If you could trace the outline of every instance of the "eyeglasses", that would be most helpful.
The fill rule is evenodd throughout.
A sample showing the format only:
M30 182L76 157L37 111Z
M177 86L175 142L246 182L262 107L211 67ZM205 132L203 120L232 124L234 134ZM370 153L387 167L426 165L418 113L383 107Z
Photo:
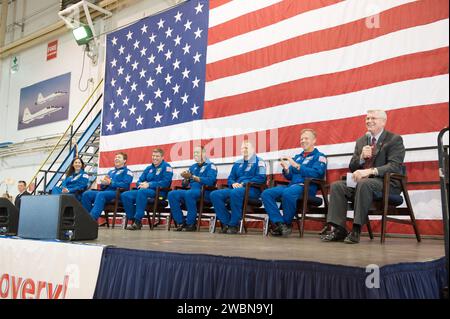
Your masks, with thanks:
M376 120L379 119L383 119L379 117L366 117L366 121Z

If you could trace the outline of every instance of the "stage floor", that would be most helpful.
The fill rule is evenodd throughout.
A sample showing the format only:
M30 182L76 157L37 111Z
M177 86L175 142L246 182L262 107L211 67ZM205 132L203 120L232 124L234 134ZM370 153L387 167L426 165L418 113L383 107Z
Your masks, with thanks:
M318 233L305 233L304 238L299 238L298 233L294 231L290 237L284 238L263 236L261 230L251 230L246 234L229 235L217 233L211 234L206 228L200 232L184 232L168 231L161 226L151 231L145 226L139 231L122 230L120 226L113 229L100 227L97 240L85 242L133 249L154 251L241 257L268 260L295 260L319 262L329 264L364 267L370 264L382 265L410 262L423 262L439 259L445 255L444 241L437 239L422 239L421 244L411 238L387 238L385 244L381 245L379 236L372 240L363 235L359 244L351 245L340 242L336 243L327 243L321 242Z

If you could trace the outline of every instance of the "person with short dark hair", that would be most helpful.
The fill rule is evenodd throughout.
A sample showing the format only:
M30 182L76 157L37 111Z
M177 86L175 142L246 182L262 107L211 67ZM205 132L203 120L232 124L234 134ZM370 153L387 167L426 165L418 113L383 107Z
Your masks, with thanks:
M291 223L295 215L297 207L297 201L303 194L304 184L305 178L316 178L320 179L324 178L327 168L327 160L325 154L321 153L315 146L316 140L316 134L314 130L310 129L303 129L300 135L300 143L303 150L300 154L295 155L294 158L289 157L285 157L281 159L282 172L284 177L291 182L286 186L279 186L268 189L263 192L261 196L265 209L269 215L269 219L275 226L270 233L274 236L288 236L292 231L292 227ZM311 184L309 190L309 196L315 196L317 191L317 184ZM282 215L276 201L281 199L283 211Z
M196 147L194 150L194 159L196 163L191 166L188 170L182 172L181 175L183 178L182 186L186 187L190 185L190 190L182 189L171 191L168 196L172 216L177 224L177 231L196 231L197 201L201 195L201 190L203 185L214 186L216 182L217 174L217 168L210 160L206 158L206 151L204 147ZM187 214L186 219L183 215L181 208L181 203L184 203L187 209ZM209 200L210 190L205 193L205 198Z
M146 167L136 184L138 189L125 192L121 194L121 198L128 220L132 220L132 224L125 228L129 230L138 230L142 228L142 224L141 221L144 215L144 212L147 205L148 198L152 198L155 196L157 187L161 187L165 188L170 187L172 181L173 171L172 167L164 159L164 153L162 149L157 148L152 151L152 164ZM166 196L167 192L161 192L160 195L164 197Z
M18 210L20 210L21 198L24 196L32 195L26 189L27 184L25 181L21 180L19 182L18 180L18 185L17 185L19 193L16 197L14 203L14 204Z
M115 168L109 171L108 174L103 177L101 181L101 191L93 190L89 190L83 193L81 202L84 208L89 211L92 217L96 220L98 219L102 212L106 203L114 199L116 194L116 189L120 188L129 189L133 178L133 174L126 166L127 154L120 152L115 155L115 161L114 159Z
M72 161L69 168L66 173L66 177L60 186L55 186L52 190L51 194L73 194L79 200L81 200L81 193L87 189L89 181L89 175L84 172L85 165L82 159L76 156Z
M210 195L217 217L222 222L222 228L221 232L227 234L237 234L239 230L238 226L242 217L242 211L245 192L245 185L250 182L261 184L266 183L266 166L264 160L256 155L254 145L248 140L244 140L241 146L241 154L244 156L233 164L228 180L228 188L213 191ZM249 190L249 196L254 199L260 196L260 190L252 187ZM231 208L231 215L227 208L226 200L229 200Z

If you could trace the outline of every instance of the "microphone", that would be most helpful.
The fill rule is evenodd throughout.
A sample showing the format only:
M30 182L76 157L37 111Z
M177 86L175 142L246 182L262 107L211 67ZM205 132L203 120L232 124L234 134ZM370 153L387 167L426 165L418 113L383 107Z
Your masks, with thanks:
M371 145L372 136L370 132L369 131L365 134L367 138L367 145L371 146L369 145Z

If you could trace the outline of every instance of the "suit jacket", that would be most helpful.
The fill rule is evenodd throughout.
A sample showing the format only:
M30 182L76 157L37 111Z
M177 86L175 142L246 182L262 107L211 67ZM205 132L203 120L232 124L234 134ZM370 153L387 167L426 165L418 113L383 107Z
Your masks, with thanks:
M397 173L402 174L402 167L405 156L405 149L402 138L401 136L388 131L384 130L377 142L374 153L373 167L378 169L378 175L374 178L383 178L386 173ZM349 166L351 173L359 169L363 169L363 164L360 163L360 155L364 146L368 145L367 137L362 135L356 142L355 149ZM400 186L398 182L394 181L390 183L392 187L398 190Z
M28 192L27 191L23 192L23 193L16 196L14 204L19 211L20 209L21 197L24 196L32 195Z

